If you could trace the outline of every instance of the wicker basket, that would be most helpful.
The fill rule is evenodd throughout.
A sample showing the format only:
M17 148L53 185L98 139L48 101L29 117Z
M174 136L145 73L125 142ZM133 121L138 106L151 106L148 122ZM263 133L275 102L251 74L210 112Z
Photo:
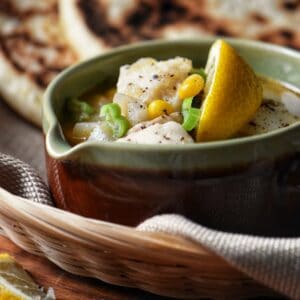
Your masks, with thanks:
M34 254L45 257L66 271L83 276L98 278L103 281L117 285L138 288L161 295L187 299L199 298L232 299L265 295L271 295L272 292L228 265L225 261L192 242L178 237L162 234L141 232L131 228L81 217L55 208L26 201L0 189L0 226L8 237L23 249Z

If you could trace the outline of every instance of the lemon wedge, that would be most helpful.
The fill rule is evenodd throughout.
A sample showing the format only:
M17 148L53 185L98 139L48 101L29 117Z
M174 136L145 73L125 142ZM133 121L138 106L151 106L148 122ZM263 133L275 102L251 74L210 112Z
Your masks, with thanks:
M47 300L45 299L51 300L56 299L52 291L46 295L19 264L15 261L12 257L5 253L0 254L0 300Z
M251 68L225 40L217 40L212 46L210 50L206 67L207 80L204 90L204 101L202 107L202 112L196 132L196 138L197 142L221 140L233 137L246 123L250 121L261 104L262 100L262 86L259 79Z

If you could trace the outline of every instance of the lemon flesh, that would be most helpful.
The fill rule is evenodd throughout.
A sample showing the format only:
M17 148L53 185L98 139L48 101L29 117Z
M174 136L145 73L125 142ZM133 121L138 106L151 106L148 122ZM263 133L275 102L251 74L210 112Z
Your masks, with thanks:
M204 91L204 101L202 107L202 112L196 132L196 138L197 142L220 140L230 138L237 134L240 129L253 118L255 113L262 103L263 90L260 81L251 68L238 54L229 44L222 40L217 40L212 46L209 53L208 60L205 70L207 75L207 79Z
M0 254L0 300L46 300L55 299L55 296L47 296L32 279L26 272L12 257L5 253Z

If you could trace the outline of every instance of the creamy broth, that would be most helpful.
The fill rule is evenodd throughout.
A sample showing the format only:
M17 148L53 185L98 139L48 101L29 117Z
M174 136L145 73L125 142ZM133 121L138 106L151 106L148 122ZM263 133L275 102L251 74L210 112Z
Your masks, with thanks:
M263 100L262 104L251 121L241 130L240 135L245 136L266 133L277 129L286 127L300 120L300 96L299 92L285 84L271 79L261 77L263 88Z

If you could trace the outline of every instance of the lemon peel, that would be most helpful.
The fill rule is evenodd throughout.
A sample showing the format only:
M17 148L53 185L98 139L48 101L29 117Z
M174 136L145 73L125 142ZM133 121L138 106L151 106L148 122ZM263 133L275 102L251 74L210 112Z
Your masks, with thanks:
M205 70L207 74L207 79L204 91L204 101L202 107L202 112L196 132L196 138L197 142L221 140L233 137L245 124L251 120L262 102L263 89L259 79L251 68L236 51L233 47L223 40L217 40L212 46L210 50L207 64Z

